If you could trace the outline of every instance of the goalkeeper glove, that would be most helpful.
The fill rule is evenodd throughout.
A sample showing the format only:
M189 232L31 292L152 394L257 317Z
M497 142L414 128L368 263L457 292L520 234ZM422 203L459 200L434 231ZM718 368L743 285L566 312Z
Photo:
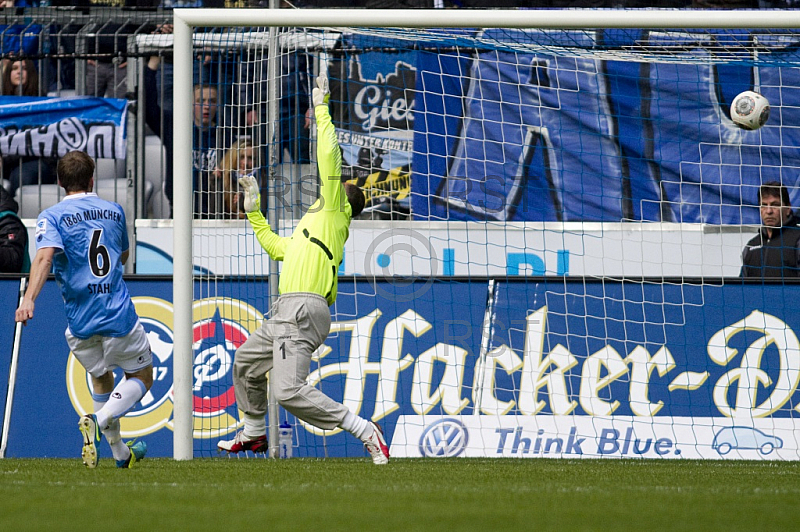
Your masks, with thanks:
M330 93L329 89L328 78L323 75L316 78L316 86L312 91L312 100L314 107L321 105L327 105Z
M243 206L246 213L249 213L255 211L260 210L260 203L261 205L259 188L255 178L251 175L247 175L239 178L238 180L239 186L243 189L244 195L244 199Z

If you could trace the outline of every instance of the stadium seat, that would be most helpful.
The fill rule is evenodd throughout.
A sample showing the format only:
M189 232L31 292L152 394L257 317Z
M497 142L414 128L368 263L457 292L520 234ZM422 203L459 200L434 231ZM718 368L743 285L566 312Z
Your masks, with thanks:
M63 190L60 186L53 184L46 184L44 185L26 185L18 188L15 195L15 198L19 206L19 214L20 218L37 218L41 211L58 203L65 194Z
M166 151L159 137L155 135L147 135L145 138L144 161L145 167L145 178L158 187L163 183L166 172L166 164L167 156Z
M164 192L165 182L167 156L166 151L159 137L155 135L147 135L145 138L144 165L145 179L153 188L154 192L151 207L151 214L153 218L170 218L170 210L168 201Z
M65 195L63 189L57 185L28 185L19 187L14 197L19 205L19 214L21 218L37 218L41 211L58 203ZM123 208L128 219L132 216L127 207L127 179L98 179L95 184L95 191L101 198L119 203ZM150 202L152 198L154 188L152 183L146 181L144 194L145 212L150 208Z
M95 183L95 191L100 197L109 201L113 201L121 205L125 211L126 218L132 219L133 213L129 212L127 204L127 180L123 178L121 179L98 179ZM145 181L144 200L144 212L148 212L149 206L154 188L152 183Z
M118 203L124 207L126 206L127 200L127 193L128 191L126 179L97 179L95 182L95 191L101 198Z
M158 219L166 219L170 218L170 206L164 190L164 186L162 182L162 186L159 188L154 187L154 192L150 204L151 209L149 214L151 218ZM148 181L148 183L153 184Z
M117 159L99 158L95 160L96 164L95 176L97 180L106 179L125 179L126 164L124 159Z

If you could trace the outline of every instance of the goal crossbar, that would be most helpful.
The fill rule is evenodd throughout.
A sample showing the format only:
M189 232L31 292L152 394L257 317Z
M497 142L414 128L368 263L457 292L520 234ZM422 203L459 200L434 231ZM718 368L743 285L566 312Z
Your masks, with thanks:
M660 9L646 10L602 10L590 9L536 10L348 10L304 9L300 10L278 9L174 9L175 23L194 27L209 26L226 27L259 26L340 27L349 26L366 27L453 28L492 27L558 29L615 28L733 28L738 27L761 28L800 28L800 13L786 10L751 10L709 11Z

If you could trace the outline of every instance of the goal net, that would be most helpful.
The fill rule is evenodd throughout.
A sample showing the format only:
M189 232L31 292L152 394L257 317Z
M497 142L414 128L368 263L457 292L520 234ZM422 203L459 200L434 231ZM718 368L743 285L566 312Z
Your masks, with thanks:
M175 458L215 455L217 439L231 439L243 419L235 404L231 373L236 348L259 326L276 299L281 265L270 261L242 216L236 176L253 173L262 187L263 211L277 233L288 237L317 194L316 137L309 109L313 80L322 73L331 81L331 111L343 157L343 179L363 187L368 207L350 225L329 338L312 359L308 383L385 429L394 456L598 457L800 459L798 305L796 271L787 267L778 279L741 280L742 249L759 231L758 187L772 181L786 185L794 204L800 204L800 77L797 30L769 28L800 26L794 12L563 11L405 11L175 10L175 367ZM292 426L294 457L365 456L361 442L341 430L325 431L300 421L272 401L268 418L272 454L277 452L277 425L284 422ZM730 101L745 89L759 92L771 102L770 121L759 130L745 131L731 122ZM211 105L216 127L193 128L193 98ZM206 83L213 91L199 94L191 83Z

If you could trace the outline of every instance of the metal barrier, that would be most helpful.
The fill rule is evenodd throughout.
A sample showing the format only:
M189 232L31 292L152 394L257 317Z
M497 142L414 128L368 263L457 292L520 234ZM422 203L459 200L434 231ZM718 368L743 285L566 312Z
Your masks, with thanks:
M169 217L169 208L162 196L166 161L164 150L146 130L139 103L141 95L141 68L135 68L142 64L135 42L137 35L149 33L172 19L171 11L118 8L49 8L0 9L0 57L4 66L25 65L25 70L33 69L34 83L12 84L9 76L0 76L0 95L65 97L90 96L128 99L129 104L125 123L127 142L124 158L97 159L96 190L102 197L120 203L125 209L131 234L136 218ZM55 157L44 157L11 155L0 146L3 156L3 186L15 193L22 218L36 218L39 212L58 201L64 193L56 184Z

